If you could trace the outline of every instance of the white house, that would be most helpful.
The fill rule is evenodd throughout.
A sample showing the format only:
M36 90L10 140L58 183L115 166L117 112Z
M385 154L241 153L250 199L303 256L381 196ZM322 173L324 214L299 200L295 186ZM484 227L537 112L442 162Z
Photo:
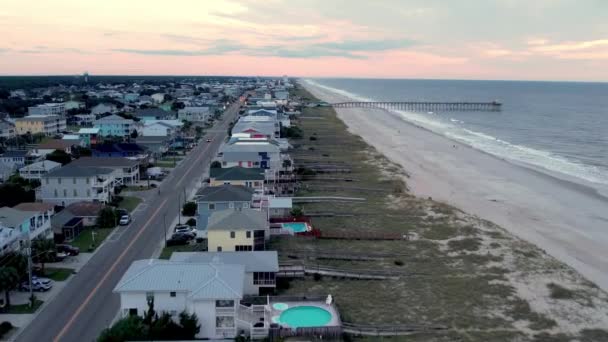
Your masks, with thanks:
M45 160L37 162L25 166L19 169L19 175L23 178L29 180L41 180L42 176L53 170L61 167L61 163L56 162L49 160Z
M108 113L114 113L117 111L117 107L113 104L105 103L100 103L95 106L91 108L91 114L96 115L98 115Z
M124 317L131 315L138 315L143 316L148 309L148 302L153 300L156 312L169 312L176 320L180 312L185 311L197 315L201 329L196 338L220 339L236 337L240 306L239 301L243 297L244 291L245 267L241 265L230 265L217 262L205 263L176 262L172 261L151 259L134 261L127 270L112 292L120 295L120 314Z
M115 170L114 175L116 181L116 185L124 185L136 183L140 177L139 169L140 161L123 157L82 157L71 162L70 165L86 168L107 168Z
M178 113L178 119L188 121L203 121L207 120L210 116L210 107L186 107L179 110Z
M54 205L46 203L36 202L25 202L17 205L13 208L29 215L30 222L29 227L29 239L40 238L48 238L52 237L52 233L51 220L55 212Z
M152 94L151 97L154 102L158 104L164 102L165 96L165 94L163 93L154 93L156 94Z
M278 257L277 251L248 251L246 252L174 252L169 260L177 262L200 263L207 263L218 262L224 264L230 264L243 265L245 269L244 295L264 295L272 292L276 285L276 274L279 270Z
M113 195L115 180L115 170L110 168L86 167L81 167L69 164L54 170L42 176L41 185L36 192L36 198L44 202L65 206L75 202L84 201L95 201L105 203L110 202Z
M28 115L32 116L41 115L53 115L64 116L66 112L65 103L45 103L36 106L28 107Z
M156 122L145 122L142 131L142 136L156 136L169 137L173 135L177 131L175 126L164 122L160 122L156 121Z

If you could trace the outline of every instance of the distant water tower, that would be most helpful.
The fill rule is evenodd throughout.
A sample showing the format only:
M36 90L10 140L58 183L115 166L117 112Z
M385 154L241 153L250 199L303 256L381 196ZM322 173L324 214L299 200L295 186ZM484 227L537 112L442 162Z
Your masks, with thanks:
M84 82L87 83L88 83L88 79L89 75L88 72L85 71L83 75L84 79Z

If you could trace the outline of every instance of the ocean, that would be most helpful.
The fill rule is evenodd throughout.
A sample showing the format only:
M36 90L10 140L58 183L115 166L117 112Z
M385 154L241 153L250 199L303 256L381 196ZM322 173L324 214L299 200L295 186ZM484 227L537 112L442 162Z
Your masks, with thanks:
M544 170L604 186L608 185L608 83L540 82L512 81L417 80L393 79L338 79L321 78L305 80L324 88L359 101L473 101L488 102L496 100L504 104L501 112L435 112L419 113L394 111L402 119L480 150L517 163L532 166L538 170Z

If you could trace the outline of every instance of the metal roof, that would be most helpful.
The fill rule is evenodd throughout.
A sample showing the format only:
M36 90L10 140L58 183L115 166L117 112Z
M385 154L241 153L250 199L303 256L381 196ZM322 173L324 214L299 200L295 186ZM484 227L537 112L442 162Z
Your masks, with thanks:
M215 261L224 264L235 264L244 266L246 272L278 272L279 268L277 251L246 251L244 252L174 252L171 256L170 261L196 263L207 263Z
M210 178L218 180L265 180L264 170L260 168L247 168L239 167L235 166L230 168L210 168Z
M209 299L225 299L242 298L243 292L245 267L241 265L230 265L213 262L209 263L191 263L170 261L166 260L147 259L134 261L113 290L115 292L152 292L156 291L177 292L186 292L189 298L202 300Z
M49 171L56 168L61 167L61 163L56 162L49 160L44 160L42 161L36 162L25 166L19 169L20 171L22 170L26 171L33 170L42 170Z
M15 228L22 224L25 221L30 219L33 215L32 213L15 209L8 207L2 207L0 210L0 223L5 226L11 228Z
M137 165L140 163L136 160L132 160L127 158L121 157L82 157L71 162L71 165L82 167L132 167Z
M99 175L105 175L114 172L114 170L110 168L96 167L82 167L74 165L70 163L60 168L55 169L42 176L42 178L57 177L93 177Z
M225 210L221 210L215 211L209 216L207 230L263 230L268 228L267 214L261 211L252 209L227 209Z

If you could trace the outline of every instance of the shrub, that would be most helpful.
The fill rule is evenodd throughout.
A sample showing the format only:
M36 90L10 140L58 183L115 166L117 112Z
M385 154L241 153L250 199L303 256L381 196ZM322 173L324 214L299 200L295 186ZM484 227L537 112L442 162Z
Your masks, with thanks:
M104 207L100 212L97 218L97 225L101 228L110 228L115 226L117 222L118 216L119 215L115 212L117 211L111 207Z
M312 136L308 138L310 139L308 140L313 141L317 141L317 137L313 136Z
M220 168L222 167L221 162L216 160L211 163L210 168Z
M194 202L186 202L183 206L182 213L183 215L188 216L194 216L196 213L197 208L197 204Z
M191 218L186 221L186 223L187 225L192 227L196 226L196 222L197 223L195 218Z
M318 281L322 280L322 276L321 274L315 273L313 276L314 281Z
M554 283L550 283L546 285L550 291L550 297L554 299L572 299L575 295L574 291L571 290Z
M404 262L400 260L395 260L394 263L396 266L403 266L404 264Z
M0 323L0 338L1 338L8 332L12 329L13 329L13 325L9 322L7 321L3 321L5 322Z

